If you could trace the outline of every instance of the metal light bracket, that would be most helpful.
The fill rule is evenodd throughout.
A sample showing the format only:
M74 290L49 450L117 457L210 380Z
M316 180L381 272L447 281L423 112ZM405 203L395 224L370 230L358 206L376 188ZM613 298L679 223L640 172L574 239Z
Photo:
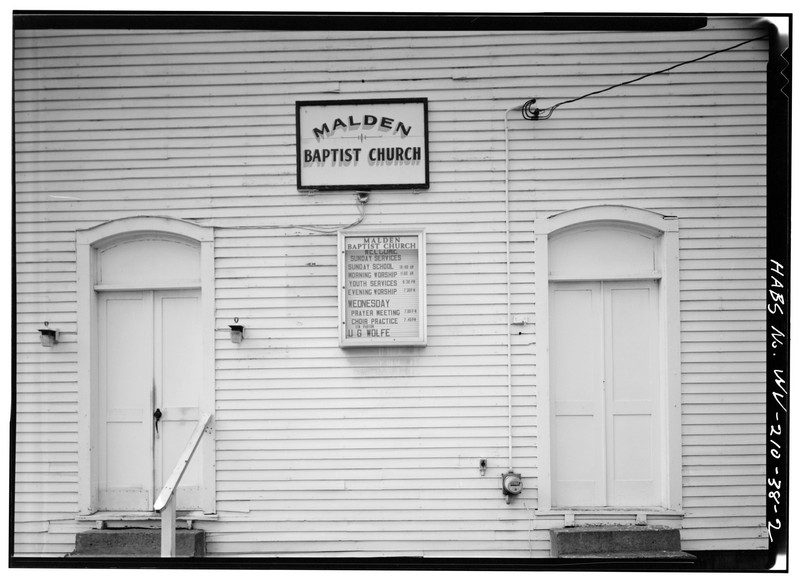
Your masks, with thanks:
M234 320L235 324L229 325L230 329L230 334L231 342L235 344L240 344L244 338L244 326L237 323L239 320L237 316Z
M40 333L40 341L42 346L47 347L51 347L58 343L60 335L58 329L49 329L49 322L45 321L44 324L44 328L38 330Z

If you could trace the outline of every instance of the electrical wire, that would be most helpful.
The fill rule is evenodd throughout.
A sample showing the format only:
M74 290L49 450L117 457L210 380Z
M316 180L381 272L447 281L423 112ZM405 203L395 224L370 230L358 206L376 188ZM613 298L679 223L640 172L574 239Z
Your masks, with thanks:
M680 67L697 62L715 55L736 49L746 44L767 38L768 34L744 41L732 46L726 48L711 52L696 58L676 64L661 70L645 74L633 79L591 92L581 96L560 102L548 108L541 109L534 107L536 100L535 98L528 100L521 108L523 118L530 120L539 120L548 119L559 106L567 104L573 103L591 96L597 95L625 85L632 84L652 76L665 73Z
M302 229L321 234L334 234L341 230L352 228L360 224L365 220L366 216L365 202L358 201L357 205L358 217L355 221L347 225L336 225L329 227L325 227L309 225L246 225L220 226L214 227L217 229L242 229L246 230L253 229Z
M365 203L359 201L358 206L359 217L353 222L345 226L336 226L329 228L325 228L306 225L293 225L289 228L298 228L322 234L332 234L342 230L348 229L356 226L365 220L366 216L365 207Z
M523 502L524 508L528 511L529 515L528 538L528 542L530 557L533 558L534 552L532 541L532 534L535 528L535 513Z

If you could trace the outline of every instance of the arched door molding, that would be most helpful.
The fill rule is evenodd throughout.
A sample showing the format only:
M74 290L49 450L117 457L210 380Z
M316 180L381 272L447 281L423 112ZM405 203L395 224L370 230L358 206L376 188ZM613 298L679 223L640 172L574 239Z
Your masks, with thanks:
M200 292L201 369L200 406L205 412L214 413L214 230L185 221L164 217L130 217L104 223L76 233L78 317L78 435L79 515L86 516L94 514L98 509L97 409L98 405L98 295L104 291L163 290L196 289ZM110 257L124 248L130 257L144 257L147 252L147 244L157 241L175 256L183 267L175 274L156 266L137 265L127 269L103 269L104 252ZM202 494L202 512L207 515L215 512L215 453L213 423L211 434L201 441L201 448L194 454L202 457L205 488ZM107 265L113 265L116 261L108 260Z
M535 286L537 348L535 358L536 363L538 424L540 439L538 509L545 512L553 510L551 435L551 411L550 312L550 288L552 282L654 280L658 282L659 376L662 414L661 437L661 491L659 509L667 513L681 513L680 366L680 327L678 249L678 222L676 218L633 207L604 205L578 208L536 220L534 231L536 271ZM582 262L572 260L587 251L598 255ZM608 249L590 246L595 236L601 237ZM600 257L613 256L601 262Z

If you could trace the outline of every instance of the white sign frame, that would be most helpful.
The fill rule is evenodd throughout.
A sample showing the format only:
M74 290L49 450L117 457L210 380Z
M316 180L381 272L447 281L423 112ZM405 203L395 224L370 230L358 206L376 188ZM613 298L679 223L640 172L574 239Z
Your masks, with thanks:
M381 230L338 231L338 276L339 298L339 344L341 348L358 347L417 346L425 346L427 342L426 258L426 239L424 230ZM348 239L356 239L375 238L378 245L392 245L384 240L391 238L410 238L416 238L417 260L416 288L417 300L415 304L417 323L417 334L412 337L371 336L365 337L348 336L347 332L349 328L347 322L348 308L347 301L354 298L348 296L349 284L346 256L346 244Z
M358 99L331 101L296 101L296 165L297 187L299 191L429 189L428 98L396 98L392 99Z

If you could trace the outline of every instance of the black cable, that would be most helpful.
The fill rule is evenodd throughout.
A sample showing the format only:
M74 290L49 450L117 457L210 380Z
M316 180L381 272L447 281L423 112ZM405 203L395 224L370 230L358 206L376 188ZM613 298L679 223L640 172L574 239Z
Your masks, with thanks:
M747 40L726 48L711 52L691 60L685 61L655 72L647 73L636 78L595 91L586 94L575 98L563 101L549 108L543 109L535 108L536 99L530 99L522 106L521 111L524 118L528 120L533 120L548 119L559 106L575 102L591 96L606 92L619 87L637 82L648 77L668 72L676 68L702 60L718 54L738 48L746 44L759 40L765 39L769 35L764 35L759 37Z

